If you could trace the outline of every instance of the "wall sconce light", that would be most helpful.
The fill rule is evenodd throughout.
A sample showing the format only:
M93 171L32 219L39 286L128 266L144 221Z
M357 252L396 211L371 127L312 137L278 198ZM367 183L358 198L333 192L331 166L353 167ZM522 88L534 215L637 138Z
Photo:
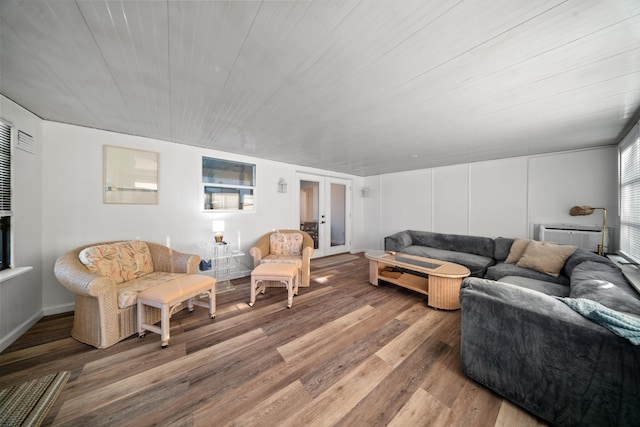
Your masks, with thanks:
M369 197L370 193L370 187L368 186L366 186L361 189L361 195L364 199L365 198Z
M285 180L281 177L278 182L278 192L282 193L286 193L287 191L287 184Z
M215 242L220 243L223 241L224 224L224 220L214 220L212 223L212 231L214 234Z
M594 211L598 209L602 209L603 211L602 239L601 245L598 245L597 252L599 255L604 256L605 254L605 246L606 224L606 208L596 208L588 206L575 206L570 209L570 216L584 216L593 214Z

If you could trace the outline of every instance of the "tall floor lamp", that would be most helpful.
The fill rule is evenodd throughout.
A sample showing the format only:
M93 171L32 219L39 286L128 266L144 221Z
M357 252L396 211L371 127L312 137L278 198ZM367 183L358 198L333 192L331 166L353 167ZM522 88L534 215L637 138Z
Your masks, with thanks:
M571 216L584 216L593 214L594 211L599 209L603 210L603 214L602 237L602 241L600 245L598 245L598 255L605 256L605 249L606 223L606 208L596 208L588 206L573 206L569 212Z

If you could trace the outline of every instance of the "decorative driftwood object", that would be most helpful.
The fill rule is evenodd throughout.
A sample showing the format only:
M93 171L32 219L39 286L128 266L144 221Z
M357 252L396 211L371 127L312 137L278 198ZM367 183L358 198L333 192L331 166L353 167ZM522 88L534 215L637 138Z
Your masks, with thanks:
M577 216L590 215L594 212L594 208L593 208L589 206L575 206L570 209L570 215L573 216Z

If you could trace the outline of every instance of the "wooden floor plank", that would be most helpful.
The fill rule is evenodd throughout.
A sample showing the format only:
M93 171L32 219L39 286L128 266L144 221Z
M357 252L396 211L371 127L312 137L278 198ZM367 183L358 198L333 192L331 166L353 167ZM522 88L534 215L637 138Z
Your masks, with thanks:
M544 426L545 424L530 414L524 411L514 404L505 400L501 404L497 419L496 419L495 427L527 426Z
M339 349L333 349L333 353L325 355L324 361L316 357L308 363L309 367L304 372L300 379L309 393L315 398L339 381L349 372L358 366L378 349L385 345L399 333L406 329L406 325L396 321L390 321L373 333L369 333L352 342L350 346Z
M495 425L501 404L500 400L493 396L475 383L466 382L451 408L452 410L451 425L462 426L472 426ZM460 408L464 408L464 415L460 417Z
M166 349L160 350L157 343L149 343L136 349L125 351L121 354L106 357L87 363L78 375L77 379L69 383L65 389L65 398L69 400L91 393L95 390L113 383L148 371L185 356L186 352L184 344L171 345Z
M61 423L68 422L89 408L94 410L106 406L115 401L122 400L139 393L153 388L156 383L167 380L170 376L178 378L185 376L187 370L196 368L214 358L220 358L243 347L256 340L266 337L260 329L254 331L225 342L218 346L214 346L184 357L112 383L90 393L66 400L61 409L55 421Z
M389 427L424 426L441 427L445 427L450 425L451 409L442 404L438 399L432 396L422 388L418 388L407 402L400 410L396 416L388 423ZM517 424L512 424L511 427L517 426Z
M403 332L390 343L381 349L376 353L379 357L391 365L395 367L402 363L406 357L412 353L424 341L426 337L430 336L437 327L446 320L438 311L428 311L424 316L419 319Z
M375 309L370 306L364 306L350 313L324 325L305 335L282 346L277 349L286 361L292 361L298 358L304 358L313 353L321 350L321 348L330 342L338 334L342 333L344 330L352 327L360 322L364 322L375 314Z
M374 388L394 369L378 357L374 355L366 360L355 369L346 374L343 378L311 402L289 416L283 421L282 426L321 426L334 425Z
M406 305L400 304L388 304L378 307L374 316L357 326L351 328L335 337L330 344L323 347L322 351L315 353L313 358L308 361L309 368L302 377L301 380L310 394L315 397L339 380L345 373L357 366L369 356L390 342L400 333L407 328L406 324L395 320L396 314L402 311ZM319 357L324 355L324 361Z
M208 402L202 405L193 412L193 418L195 425L220 425L243 416L247 410L263 401L297 380L300 376L305 366L294 364L279 363L271 366L265 367L264 371L258 373L253 377L245 381L242 387L229 390L221 395L214 401ZM291 405L297 405L297 401L293 401Z
M425 374L443 354L449 350L449 346L439 341L431 336L427 336L418 347L414 347L412 342L408 343L411 347L406 350L407 355L371 392L349 411L336 425L345 427L354 425L379 426L387 425L396 415L400 409L410 398L420 385ZM393 395L393 399L388 398Z
M311 397L306 391L303 385L298 380L294 382L256 404L247 401L246 410L241 416L227 422L221 425L228 426L260 426L269 427L278 425L294 408L308 404L312 401ZM197 422L196 426L208 427L212 424L206 420L201 424Z
M23 362L23 366L27 366L34 363L34 358L47 355L51 357L51 353L55 352L59 353L61 349L73 347L72 352L77 352L82 346L74 339L70 337L64 337L64 338L57 340L30 347L23 348L9 353L0 354L0 375L4 375L9 372L9 369L5 368L8 365L12 365L11 371L12 370L20 369L18 363Z
M444 355L438 360L433 369L426 373L422 385L425 390L445 404L448 407L452 407L460 394L465 384L472 380L468 379L461 371L460 364L459 348L453 346L450 352Z

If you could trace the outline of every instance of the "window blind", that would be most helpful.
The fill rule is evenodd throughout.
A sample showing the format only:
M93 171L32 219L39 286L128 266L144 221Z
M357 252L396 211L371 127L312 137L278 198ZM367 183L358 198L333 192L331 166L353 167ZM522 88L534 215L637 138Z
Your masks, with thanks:
M11 215L11 125L1 120L0 121L0 217L9 216Z
M625 138L619 144L619 169L620 237L620 250L621 254L636 263L640 263L640 123L637 123Z

